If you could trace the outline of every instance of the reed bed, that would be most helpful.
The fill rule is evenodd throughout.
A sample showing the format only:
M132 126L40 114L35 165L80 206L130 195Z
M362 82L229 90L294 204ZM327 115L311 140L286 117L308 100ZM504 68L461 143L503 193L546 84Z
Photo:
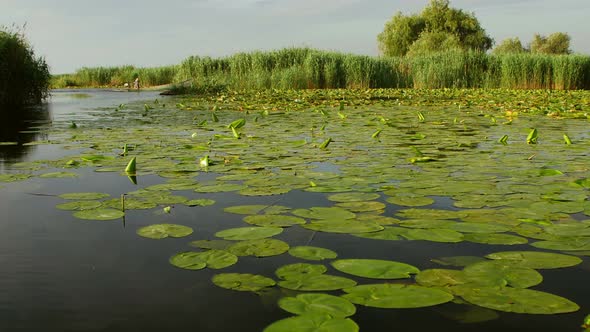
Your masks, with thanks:
M497 55L468 51L451 51L412 57L375 57L316 50L308 48L289 48L280 50L264 52L260 51L240 53L227 57L218 58L193 56L187 58L180 65L155 68L136 68L131 66L115 67L84 68L71 75L64 75L54 78L54 86L114 86L133 81L139 75L143 86L150 86L190 81L194 85L202 88L213 85L216 91L220 88L240 90L247 89L329 89L352 88L356 89L379 88L497 88L520 89L555 89L566 90L590 88L590 55L552 55L521 53Z

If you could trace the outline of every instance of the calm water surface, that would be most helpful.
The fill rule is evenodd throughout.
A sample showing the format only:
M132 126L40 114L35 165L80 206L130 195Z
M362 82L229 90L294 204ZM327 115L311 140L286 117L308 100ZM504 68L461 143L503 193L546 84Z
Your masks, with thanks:
M199 239L212 238L215 232L225 228L243 226L242 216L223 213L223 207L241 204L276 203L277 198L249 198L233 194L200 194L185 190L179 193L190 198L209 198L217 200L216 205L196 209L176 205L171 215L154 214L153 210L132 212L122 221L106 222L78 220L70 212L56 209L55 205L64 201L55 196L61 193L91 191L108 193L115 197L138 188L114 173L95 173L90 167L77 170L81 177L72 179L49 179L35 178L22 182L3 184L0 194L0 331L201 331L205 332L260 331L272 322L290 316L275 305L284 294L277 288L263 296L217 288L209 279L218 272L206 269L196 272L174 268L167 261L172 254L190 249L187 243L198 238L155 241L138 237L135 233L138 227L155 223L170 222L194 227ZM462 324L447 317L459 305L453 304L415 310L383 310L358 306L354 319L364 331L575 331L590 308L590 290L587 286L589 264L585 262L579 266L562 270L543 270L542 290L560 295L580 304L582 310L574 314L546 316L499 313L499 319L484 323ZM403 261L423 269L441 266L429 262L432 257L463 255L483 255L490 252L491 247L468 243L446 244L418 241L373 241L346 235L317 233L294 227L276 237L294 246L308 244L333 249L345 258L383 258ZM12 127L3 120L1 141L15 141L21 144L37 140L52 140L48 130L52 126L62 126L124 103L157 98L154 92L122 93L97 90L77 91L55 91L49 103L39 110L34 110ZM74 152L54 145L28 146L0 146L0 163L5 170L14 162L60 157ZM299 261L288 255L260 259L248 257L221 272L255 273L272 276L278 266ZM281 197L279 204L296 208L329 204L324 195L294 191ZM143 176L140 187L165 182L158 176ZM530 250L530 246L511 246L510 250ZM89 98L78 98L73 93L87 93ZM441 199L437 204L448 205L448 200ZM395 212L389 207L386 216ZM332 269L331 274L342 275ZM355 278L366 283L371 281Z

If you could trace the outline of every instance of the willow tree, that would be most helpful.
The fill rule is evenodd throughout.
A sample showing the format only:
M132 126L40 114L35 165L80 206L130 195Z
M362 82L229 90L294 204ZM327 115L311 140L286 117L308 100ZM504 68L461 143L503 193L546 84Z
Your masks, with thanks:
M423 9L421 13L407 16L398 11L386 24L383 31L378 36L379 47L382 53L387 56L405 56L417 42L417 46L413 48L420 53L425 50L437 51L443 49L444 45L455 45L459 48L483 51L489 50L493 46L493 41L486 33L473 13L469 13L462 10L450 7L450 0L431 0L428 6ZM438 44L442 40L446 43Z

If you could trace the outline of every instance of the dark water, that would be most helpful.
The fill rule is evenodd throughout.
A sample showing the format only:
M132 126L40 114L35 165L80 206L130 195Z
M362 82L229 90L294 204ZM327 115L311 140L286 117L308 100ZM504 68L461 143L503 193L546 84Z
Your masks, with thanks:
M198 238L153 241L139 237L134 233L138 227L155 223L171 222L193 227L199 239L212 238L214 233L225 228L243 226L242 216L223 213L223 207L241 204L277 203L295 208L329 204L324 195L295 191L277 198L250 198L232 194L201 194L184 191L178 193L191 198L209 198L217 201L216 205L195 209L176 205L171 215L157 215L152 211L132 211L124 221L114 222L85 221L74 218L70 212L56 209L55 205L64 201L52 195L70 192L90 191L105 192L115 197L138 188L116 174L98 173L86 168L78 171L82 176L72 179L50 179L34 178L24 182L3 184L0 195L0 331L249 331L260 331L272 322L290 316L276 306L277 299L286 294L277 288L262 296L250 293L229 291L213 285L209 280L218 270L187 271L171 267L167 258L180 251L190 250L187 243ZM357 306L357 314L352 317L364 331L578 331L590 300L590 287L586 286L590 267L586 262L576 267L562 270L543 270L543 290L561 295L581 305L582 310L574 314L544 316L500 313L498 319L486 323L463 324L448 318L448 313L462 306L450 304L425 309L385 310ZM500 250L528 250L529 246L493 247L467 243L445 244L422 241L375 241L344 235L316 233L295 226L277 237L293 246L309 244L332 249L347 258L384 258L406 262L421 269L441 267L429 261L432 257L463 255L481 255ZM93 97L84 99L72 98L68 92L55 92L52 101L30 119L24 119L18 128L7 130L3 121L2 140L22 142L52 139L42 130L38 133L20 133L28 127L63 125L100 107L110 107L140 99L154 99L154 93L129 94L98 91L84 91ZM272 277L279 266L299 261L287 255L261 259L247 257L222 272L257 273ZM47 145L27 147L0 147L0 156L7 168L12 162L42 158L55 153L69 153ZM165 181L157 176L140 177L141 187ZM331 268L330 274L342 275ZM365 284L372 281L355 278ZM442 199L439 204L449 204Z

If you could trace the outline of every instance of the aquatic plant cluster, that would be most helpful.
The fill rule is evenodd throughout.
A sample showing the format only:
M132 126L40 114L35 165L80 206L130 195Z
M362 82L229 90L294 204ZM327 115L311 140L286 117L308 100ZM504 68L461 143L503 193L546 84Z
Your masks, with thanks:
M75 217L87 220L113 220L125 217L141 237L161 241L184 241L192 248L170 254L170 268L195 271L206 269L223 270L213 276L211 283L224 289L262 294L276 288L283 292L277 305L294 316L269 324L265 331L359 331L359 325L353 320L357 308L407 309L435 306L445 303L477 312L481 321L496 319L502 312L537 314L571 313L580 309L574 301L543 290L543 272L548 269L561 269L583 264L590 251L590 213L587 156L590 144L587 128L588 92L481 90L321 90L307 91L231 93L127 105L100 113L98 119L78 122L77 128L57 127L56 140L38 144L58 144L86 151L57 160L42 160L13 164L11 172L0 175L0 182L24 181L31 177L56 178L78 176L77 168L91 168L99 175L105 172L137 177L138 190L121 193L62 193L58 208L72 211ZM311 243L318 234L332 234L375 247L385 242L427 241L451 245L466 242L481 246L484 256L438 257L434 252L431 261L441 266L429 269L429 263L408 264L399 252L380 257L343 257L337 248L322 248ZM138 209L174 216L172 207L196 209L221 208L227 217L243 216L243 225L226 228L221 220L212 222L213 236L203 236L204 220L146 225L133 218ZM276 267L274 275L257 272L255 265L246 265L245 257L261 259L286 254L299 262ZM290 195L297 192L320 195L326 204L301 207ZM219 193L261 200L252 204L232 205L211 198ZM167 181L142 188L140 178L156 174ZM307 242L288 243L288 233L306 232ZM124 171L133 157L135 166Z
M74 74L55 76L53 87L80 86L119 86L139 75L144 85L156 85L191 81L196 92L212 87L215 93L222 89L266 89L371 88L497 88L520 89L562 89L569 90L590 88L590 57L585 55L554 55L518 53L497 55L471 51L448 51L409 57L375 57L322 51L305 48L290 48L275 51L242 53L222 58L192 56L183 61L180 65L157 68L147 68L141 69L128 66L116 68L83 68Z
M16 107L28 104L35 104L40 102L47 97L49 85L50 77L49 69L44 59L35 55L33 50L26 40L22 32L0 26L0 114L10 110L11 107Z

